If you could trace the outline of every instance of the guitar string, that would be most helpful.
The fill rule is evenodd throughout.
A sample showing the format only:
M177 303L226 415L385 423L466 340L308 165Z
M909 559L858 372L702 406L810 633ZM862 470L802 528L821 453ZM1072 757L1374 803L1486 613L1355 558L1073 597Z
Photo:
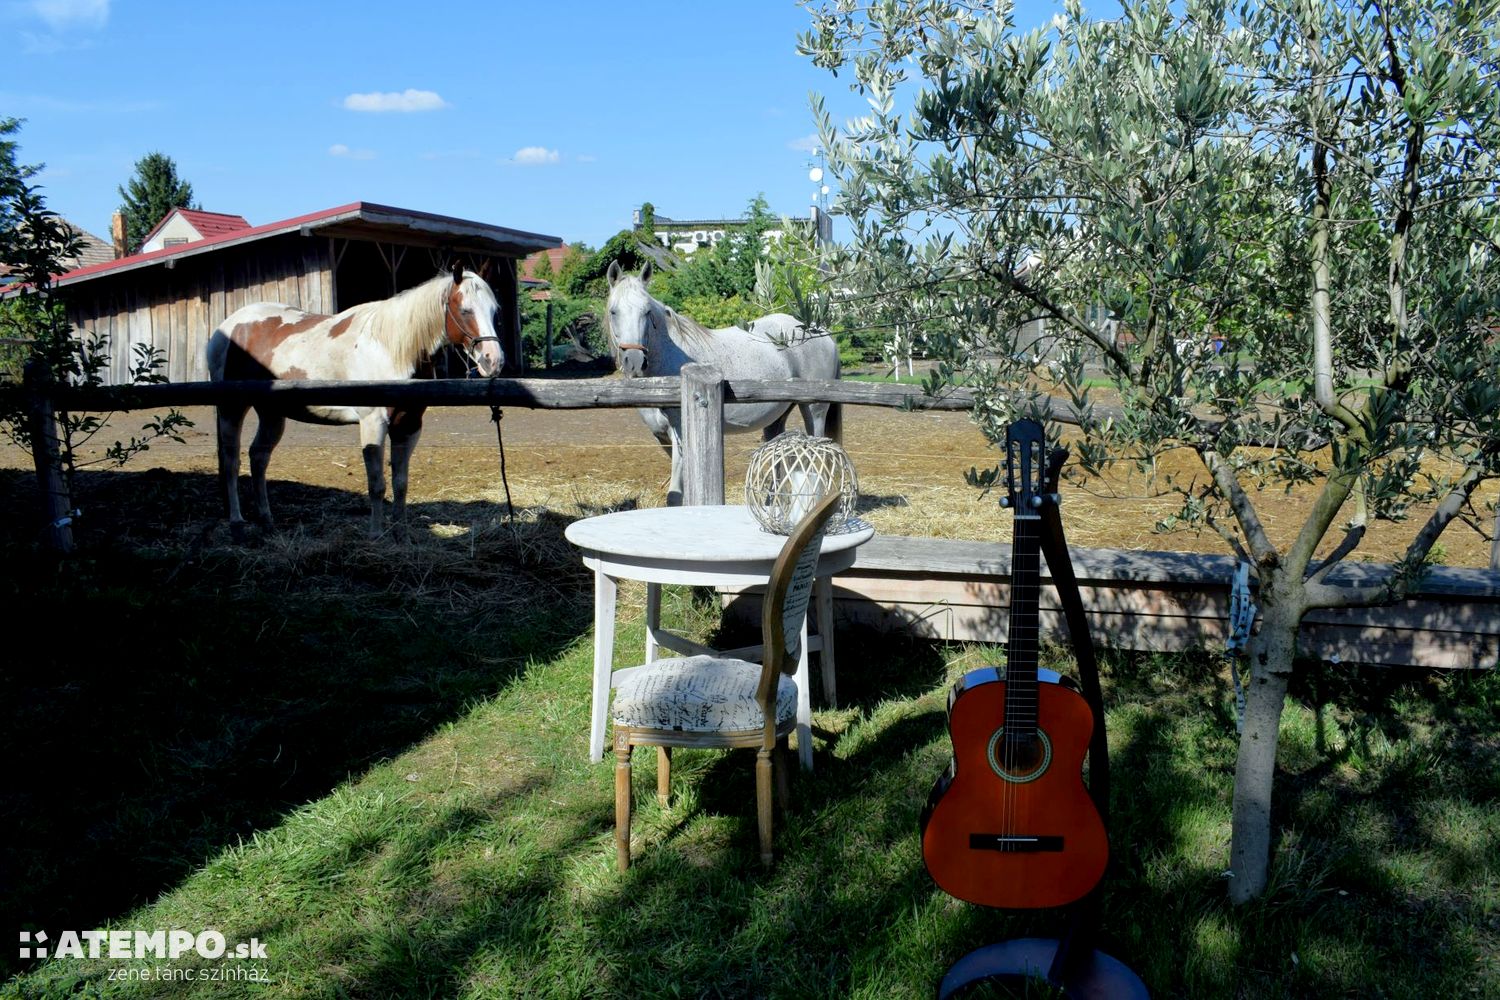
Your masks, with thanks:
M1006 772L1013 777L1039 753L1035 728L1038 702L1036 648L1039 637L1039 548L1036 530L1041 518L1029 510L1024 514L1018 510L1014 527L1015 543L1013 547L1011 637L1007 671L1010 682L1006 686L1005 734L1002 738L1002 753ZM1019 842L1009 839L1029 827L1032 795L1023 795L1016 781L1006 779L1003 794L1002 850L1019 851ZM1029 751L1028 760L1022 761L1023 750Z

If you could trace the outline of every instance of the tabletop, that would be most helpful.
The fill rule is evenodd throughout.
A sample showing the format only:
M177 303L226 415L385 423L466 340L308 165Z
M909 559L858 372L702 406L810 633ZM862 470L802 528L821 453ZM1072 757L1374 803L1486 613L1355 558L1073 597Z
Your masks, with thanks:
M689 506L639 509L609 513L577 521L566 527L565 538L579 548L626 559L637 558L695 563L719 563L755 560L774 561L788 538L764 531L746 506L725 506ZM873 528L862 522L854 522L855 530L825 534L820 551L825 556L857 547L873 537Z

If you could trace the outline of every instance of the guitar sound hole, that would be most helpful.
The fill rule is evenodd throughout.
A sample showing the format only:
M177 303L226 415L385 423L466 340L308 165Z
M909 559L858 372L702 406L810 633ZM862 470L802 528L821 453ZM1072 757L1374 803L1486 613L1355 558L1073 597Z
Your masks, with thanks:
M1038 728L1035 734L1008 739L1002 726L992 734L988 745L987 754L991 768L1002 780L1016 784L1024 784L1035 780L1043 775L1049 766L1052 756L1052 745L1046 733Z

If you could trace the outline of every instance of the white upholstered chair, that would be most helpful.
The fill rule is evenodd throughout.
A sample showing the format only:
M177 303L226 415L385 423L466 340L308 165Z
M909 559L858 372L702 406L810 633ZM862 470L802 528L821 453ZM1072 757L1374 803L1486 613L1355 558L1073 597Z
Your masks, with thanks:
M763 663L704 656L658 660L626 671L617 683L611 713L614 731L617 864L622 872L630 866L632 751L637 746L658 746L658 799L665 805L669 794L671 747L757 747L756 788L761 862L772 864L772 773L783 801L786 793L787 737L795 726L797 690L791 678L799 661L801 636L825 527L839 501L836 490L823 499L793 530L772 568L762 611Z

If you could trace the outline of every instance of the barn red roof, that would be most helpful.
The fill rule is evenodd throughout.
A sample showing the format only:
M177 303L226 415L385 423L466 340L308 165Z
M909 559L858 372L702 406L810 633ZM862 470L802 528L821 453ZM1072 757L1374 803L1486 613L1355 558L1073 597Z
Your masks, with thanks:
M296 232L374 238L384 233L384 239L398 234L460 249L472 247L516 257L557 246L560 241L555 237L366 202L357 202L268 224L229 231L203 240L133 255L73 270L59 277L56 284L64 286L98 277L214 251L247 242Z

